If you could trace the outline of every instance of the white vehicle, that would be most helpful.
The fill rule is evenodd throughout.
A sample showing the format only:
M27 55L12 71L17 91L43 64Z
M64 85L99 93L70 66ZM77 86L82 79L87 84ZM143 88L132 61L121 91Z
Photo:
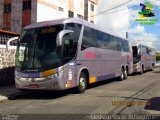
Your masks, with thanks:
M160 67L160 61L156 61L156 67Z

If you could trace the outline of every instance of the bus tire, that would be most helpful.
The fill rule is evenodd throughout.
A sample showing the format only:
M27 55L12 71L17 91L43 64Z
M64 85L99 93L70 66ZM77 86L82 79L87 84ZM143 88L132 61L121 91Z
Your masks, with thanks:
M154 64L152 64L151 71L153 71L155 67Z
M145 73L144 72L144 66L142 65L140 73L141 74Z
M124 70L124 79L127 79L128 78L128 74L127 70L128 69Z
M82 72L80 74L79 80L79 84L77 88L77 92L80 93L84 93L87 87L87 79L86 75Z
M120 82L121 81L125 79L125 74L124 70L125 72L124 68L121 68L121 74L119 78Z

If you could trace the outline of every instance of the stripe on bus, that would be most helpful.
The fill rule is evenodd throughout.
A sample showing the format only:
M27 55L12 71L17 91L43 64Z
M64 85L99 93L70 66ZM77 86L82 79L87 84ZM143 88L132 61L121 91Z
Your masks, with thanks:
M97 81L102 81L108 79L114 78L115 76L115 74L109 74L107 75L99 76L97 77Z

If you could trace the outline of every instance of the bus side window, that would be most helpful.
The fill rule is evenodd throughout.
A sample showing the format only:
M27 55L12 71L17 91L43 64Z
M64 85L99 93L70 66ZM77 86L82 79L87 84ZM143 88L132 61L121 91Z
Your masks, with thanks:
M90 28L86 26L85 25L84 29L82 42L81 49L82 50L86 49L90 47L96 47L96 43L94 33L95 35L94 30L95 29Z
M147 49L144 47L142 47L142 55L146 55L147 53Z
M73 33L66 33L68 34L64 35L63 40L63 58L65 63L74 58L76 53L76 51L77 43L74 43L73 38Z

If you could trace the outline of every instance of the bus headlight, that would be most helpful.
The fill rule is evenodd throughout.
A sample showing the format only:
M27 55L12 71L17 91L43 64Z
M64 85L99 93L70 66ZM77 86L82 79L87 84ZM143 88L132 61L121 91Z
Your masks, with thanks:
M15 75L15 79L20 81L27 82L32 82L32 78L23 78L17 75Z
M15 75L15 79L23 82L41 82L53 79L55 80L56 76L54 75L45 77L37 78L23 78L17 75Z
M20 76L16 75L15 74L15 79L18 80L21 78Z
M48 80L50 79L46 77L42 78L23 78L17 75L15 75L15 79L23 82L39 82Z
M39 82L49 80L46 76L45 78L34 78L34 80L35 82Z

